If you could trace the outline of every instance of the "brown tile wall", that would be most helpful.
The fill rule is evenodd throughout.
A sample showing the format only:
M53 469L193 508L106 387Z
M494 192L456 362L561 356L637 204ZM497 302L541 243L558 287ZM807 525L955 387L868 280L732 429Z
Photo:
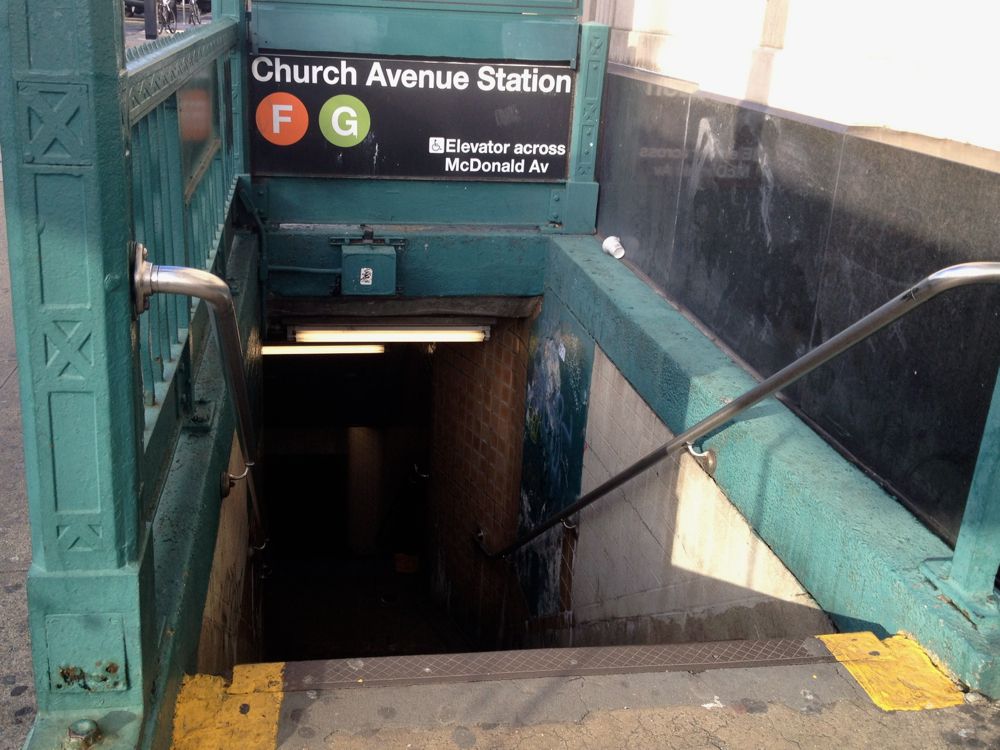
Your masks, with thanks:
M439 345L434 357L434 414L429 515L431 576L435 595L478 647L484 649L515 645L523 627L526 608L509 564L486 559L474 546L474 535L481 526L491 547L495 548L511 541L516 534L520 501L521 466L530 321L505 319L493 327L490 340L482 345L465 344Z

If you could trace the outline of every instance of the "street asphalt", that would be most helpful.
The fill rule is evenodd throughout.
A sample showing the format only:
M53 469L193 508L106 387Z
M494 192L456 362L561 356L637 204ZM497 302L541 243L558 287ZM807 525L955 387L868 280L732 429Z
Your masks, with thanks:
M129 48L137 46L145 42L145 24L143 16L125 17L125 47ZM195 29L199 27L190 23L190 17L185 7L180 7L177 12L177 35L191 29ZM203 25L211 22L211 13L201 15L201 24Z

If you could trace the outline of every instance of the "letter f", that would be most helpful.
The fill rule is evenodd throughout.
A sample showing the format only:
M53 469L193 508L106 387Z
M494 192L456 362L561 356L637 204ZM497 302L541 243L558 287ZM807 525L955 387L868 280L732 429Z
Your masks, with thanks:
M280 123L292 123L292 118L281 113L285 112L289 112L293 110L293 106L289 104L274 104L272 110L273 117L272 124L273 133L276 134L280 133Z

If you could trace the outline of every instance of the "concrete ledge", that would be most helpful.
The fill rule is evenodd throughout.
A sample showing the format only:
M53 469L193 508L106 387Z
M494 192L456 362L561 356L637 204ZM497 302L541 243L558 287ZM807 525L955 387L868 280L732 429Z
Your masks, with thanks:
M718 485L842 630L870 629L882 633L908 632L969 686L995 697L1000 695L1000 639L983 637L955 608L941 601L918 569L923 559L950 556L950 550L894 500L837 453L782 405L772 399L761 403L702 444L719 452ZM754 385L754 380L717 349L702 333L624 266L603 253L593 237L553 237L546 284L569 307L636 390L673 432L682 431Z

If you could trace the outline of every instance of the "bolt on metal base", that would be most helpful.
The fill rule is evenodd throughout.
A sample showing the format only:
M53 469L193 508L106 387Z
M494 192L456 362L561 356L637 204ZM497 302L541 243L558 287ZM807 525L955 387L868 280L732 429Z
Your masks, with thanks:
M91 747L99 740L101 735L99 726L96 721L89 719L84 719L73 722L69 727L66 738L63 743L63 750L84 750Z

